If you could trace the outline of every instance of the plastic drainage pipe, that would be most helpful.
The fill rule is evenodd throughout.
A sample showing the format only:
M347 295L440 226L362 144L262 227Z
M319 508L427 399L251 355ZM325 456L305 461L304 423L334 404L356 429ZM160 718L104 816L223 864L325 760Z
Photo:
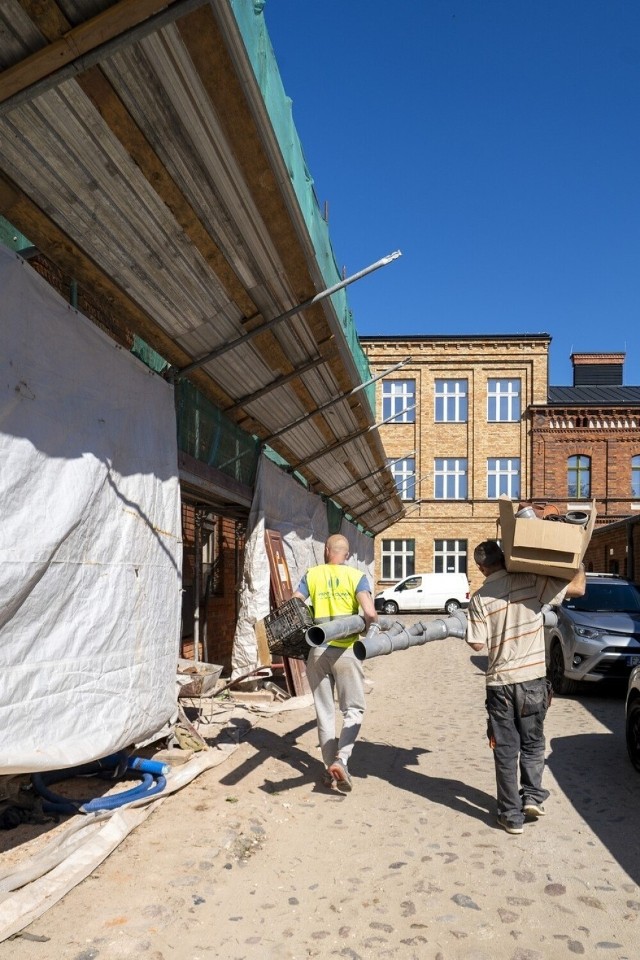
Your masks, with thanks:
M347 617L341 618L319 624L315 624L307 629L305 636L308 644L313 647L321 645L326 641L341 639L356 634L361 634L365 628L365 621L359 614Z
M357 614L351 616L339 618L321 623L317 623L307 629L305 635L307 642L310 646L319 646L328 641L342 639L351 635L363 633L366 625L363 617ZM379 618L378 625L383 629L392 627L395 623L389 618Z
M399 650L452 636L460 638L464 637L466 632L466 617L459 610L455 615L442 619L437 619L427 623L419 622L400 632L383 631L376 624L372 625L363 640L356 641L353 647L355 657L360 661L381 655L386 655Z

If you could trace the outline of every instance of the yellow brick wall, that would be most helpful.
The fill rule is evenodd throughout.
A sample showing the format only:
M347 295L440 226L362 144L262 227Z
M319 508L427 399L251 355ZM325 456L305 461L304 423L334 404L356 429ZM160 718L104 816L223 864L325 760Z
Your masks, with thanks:
M416 380L416 422L412 424L386 424L379 430L389 459L409 455L415 450L418 507L406 501L407 516L376 537L376 590L390 583L381 579L381 541L391 539L415 539L415 572L434 571L434 540L467 540L468 576L473 590L483 582L472 560L473 548L482 540L499 536L497 502L487 498L487 459L491 457L520 457L521 498L529 497L531 469L531 431L526 412L528 405L547 402L549 336L542 334L538 337L463 337L361 338L374 375L410 355L412 361L390 375L389 379ZM487 419L487 389L488 379L517 379L521 381L520 403L522 419L514 423L489 423ZM468 499L463 501L442 500L434 498L434 459L438 457L463 457L467 459ZM468 423L435 423L435 383L436 379L467 380L468 398ZM382 380L377 382L377 421L382 421Z

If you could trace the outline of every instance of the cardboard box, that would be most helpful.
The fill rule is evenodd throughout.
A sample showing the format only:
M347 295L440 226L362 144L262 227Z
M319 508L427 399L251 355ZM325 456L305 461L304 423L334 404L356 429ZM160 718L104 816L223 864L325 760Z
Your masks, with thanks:
M595 499L591 504L590 516L586 526L542 519L515 518L519 505L504 495L499 498L500 524L500 534L507 570L511 572L528 572L570 580L576 573L587 549L596 519Z

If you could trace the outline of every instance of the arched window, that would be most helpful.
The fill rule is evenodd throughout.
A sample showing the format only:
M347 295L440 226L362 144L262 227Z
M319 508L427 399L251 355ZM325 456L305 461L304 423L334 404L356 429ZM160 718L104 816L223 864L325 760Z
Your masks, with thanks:
M640 499L640 455L636 455L631 458L631 496L635 499Z
M591 458L584 455L575 455L568 458L567 465L568 497L572 499L582 499L590 497L590 486Z

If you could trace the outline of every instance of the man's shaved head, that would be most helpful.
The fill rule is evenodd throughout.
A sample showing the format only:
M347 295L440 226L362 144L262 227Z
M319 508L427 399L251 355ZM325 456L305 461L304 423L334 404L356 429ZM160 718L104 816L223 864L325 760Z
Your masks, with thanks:
M325 559L327 563L343 563L349 554L349 543L346 537L340 534L335 534L328 537L325 544Z

